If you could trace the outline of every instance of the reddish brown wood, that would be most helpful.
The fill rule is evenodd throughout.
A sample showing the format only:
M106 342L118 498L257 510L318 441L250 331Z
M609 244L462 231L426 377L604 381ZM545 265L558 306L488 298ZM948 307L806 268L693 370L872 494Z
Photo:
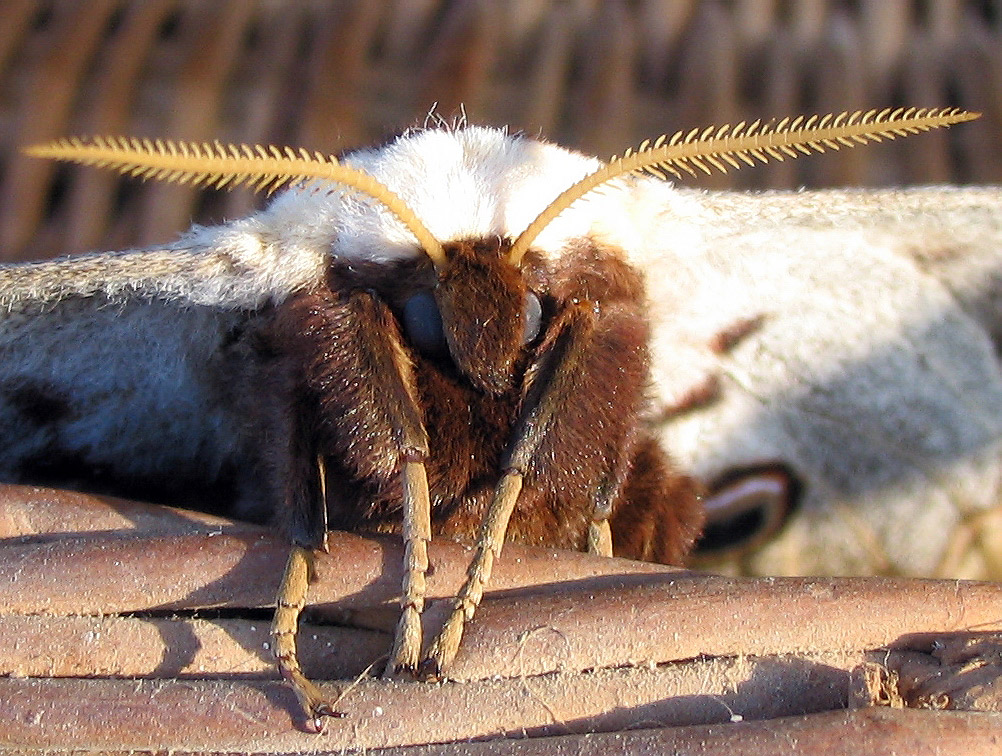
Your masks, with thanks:
M267 616L250 619L153 618L112 616L17 616L0 616L0 637L11 639L0 646L0 676L29 677L148 677L166 679L180 677L239 677L249 679L279 679L271 649L270 620ZM387 633L371 630L302 624L298 647L303 668L312 676L330 679L354 678L386 654L391 639Z
M492 753L518 753L537 745L555 754L572 747L600 753L675 752L697 754L833 754L884 753L995 754L1002 739L1002 714L879 709L827 712L785 719L728 722L727 700L713 695L691 696L693 709L703 704L703 725L630 732L636 726L665 724L672 699L637 704L637 697L618 689L606 694L602 678L562 675L526 681L500 681L439 686L373 681L354 689L342 703L354 712L350 718L329 721L326 733L317 735L301 731L290 712L295 710L292 693L280 683L217 681L31 680L0 679L0 743L9 748L101 750L154 749L257 752L358 749L453 742L467 750L469 738L508 736L515 741L483 744ZM608 735L584 735L598 730Z
M379 756L449 756L456 754L503 756L584 756L620 754L672 754L676 756L774 756L857 756L864 753L873 756L895 756L924 753L940 756L987 756L997 754L1001 743L998 729L1002 723L998 716L957 712L920 712L905 710L873 709L853 712L831 712L759 722L657 729L536 739L454 744L383 750Z
M632 661L665 661L691 658L703 654L716 656L838 652L880 648L894 643L906 633L1002 628L1002 583L871 578L729 578L691 573L668 576L607 578L604 585L593 587L568 584L528 600L497 598L483 602L481 613L469 629L451 673L456 678L471 679L492 674L537 674L559 669L585 669ZM520 648L517 665L509 648Z
M207 532L208 526L227 527L228 533L243 530L258 532L258 528L201 513L158 506L112 497L32 486L0 484L0 539L8 539L20 536L69 536L114 531L119 533L140 532L147 535L160 535Z
M17 487L0 487L0 509L7 538L0 539L0 636L9 639L0 654L0 724L0 748L156 749L255 751L390 747L498 736L552 738L538 743L555 753L591 747L658 750L675 746L681 753L721 753L737 741L769 753L775 732L802 745L801 753L839 753L844 741L864 750L883 741L905 751L919 743L936 743L940 753L982 752L997 718L943 716L944 712L842 713L781 721L774 718L845 707L859 665L900 660L932 633L999 628L1002 585L976 582L830 578L734 579L552 550L507 547L495 573L494 589L469 629L452 674L463 681L437 685L363 680L337 705L350 713L319 737L304 733L292 692L271 677L265 611L240 609L270 606L289 546L258 528L137 503ZM398 538L368 538L332 532L329 554L319 555L312 600L330 604L325 613L380 619L399 591L401 552ZM318 679L351 677L388 650L388 634L304 625L300 637L306 669ZM430 596L441 600L460 585L470 553L468 547L439 540L431 545ZM702 729L631 732L638 727L668 724ZM425 617L430 631L445 602L433 600ZM228 607L226 618L215 620L203 615L217 605ZM154 615L75 617L71 614L104 615L153 610ZM344 682L326 684L334 694L350 687ZM892 646L898 655L866 652ZM160 679L106 679L123 674ZM593 731L617 733L602 737L575 735Z
M272 605L289 548L287 541L265 529L196 514L132 502L24 487L0 485L0 512L4 513L6 532L23 538L0 540L0 605L6 613L96 614L155 609L193 609L211 607L264 607ZM328 538L328 554L317 554L317 581L311 588L312 603L338 602L342 606L373 606L398 598L404 553L398 536L368 538L333 531ZM583 553L508 545L495 573L491 587L506 591L540 583L541 574L554 583L611 576L678 574L679 569L624 560L595 559ZM429 598L453 595L461 583L472 551L468 546L439 539L432 546Z

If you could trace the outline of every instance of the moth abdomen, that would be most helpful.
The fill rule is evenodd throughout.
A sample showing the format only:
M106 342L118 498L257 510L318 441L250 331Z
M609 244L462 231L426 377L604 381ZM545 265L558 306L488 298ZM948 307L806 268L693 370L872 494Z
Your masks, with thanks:
M635 444L629 471L624 481L624 490L621 503L612 514L610 521L615 554L623 557L666 564L682 564L702 532L706 518L702 503L703 488L697 480L678 471L654 438L645 434Z

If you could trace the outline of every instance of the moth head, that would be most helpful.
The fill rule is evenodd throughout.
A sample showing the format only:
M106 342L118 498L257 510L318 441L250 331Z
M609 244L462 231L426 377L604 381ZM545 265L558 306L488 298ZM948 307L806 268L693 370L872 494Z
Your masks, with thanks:
M528 287L525 277L507 259L511 241L498 237L445 243L444 247L447 263L439 272L432 288L416 290L403 304L402 326L409 343L422 354L433 357L446 355L471 384L485 392L499 394L511 388L519 358L525 348L535 342L541 330L543 309L538 295Z
M381 205L401 221L434 268L435 283L428 289L415 292L403 306L403 327L414 347L425 354L448 354L458 370L480 389L497 393L510 387L519 355L538 337L543 309L536 294L528 288L522 271L534 243L555 218L592 191L629 174L648 174L661 179L739 167L903 136L975 118L979 115L955 109L895 109L785 119L764 124L760 121L680 132L647 143L614 158L565 189L515 238L438 239L402 198L365 171L342 164L335 157L286 148L206 143L197 144L119 138L69 139L27 149L29 154L112 168L139 177L222 188L243 185L270 192L289 184L305 185L312 191L348 191Z

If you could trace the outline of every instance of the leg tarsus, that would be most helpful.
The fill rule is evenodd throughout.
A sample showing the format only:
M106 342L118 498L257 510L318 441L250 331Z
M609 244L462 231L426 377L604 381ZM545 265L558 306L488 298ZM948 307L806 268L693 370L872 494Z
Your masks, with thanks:
M403 610L395 631L394 643L391 654L383 675L383 679L394 679L402 675L412 675L416 672L420 659L422 632L420 616L420 612L415 606L405 606Z
M403 468L404 496L404 512L403 535L405 546L404 571L401 600L401 616L396 629L393 648L384 673L384 678L391 679L401 673L414 674L418 667L422 648L422 633L421 618L426 592L426 575L428 568L427 545L431 537L431 506L425 467L422 459L405 460Z
M454 658L458 650L462 637L466 620L471 619L475 609L475 605L465 605L458 597L445 623L429 649L428 655L422 660L417 672L419 679L429 681L436 681L442 678L443 672Z
M305 605L306 595L312 571L313 554L309 549L296 545L291 550L276 600L276 609L271 630L273 649L278 669L284 679L290 684L306 715L318 732L323 731L323 719L328 717L339 718L347 715L333 709L320 689L306 678L299 665L296 644L299 617Z
M589 524L587 553L608 557L613 557L613 543L611 529L608 519L595 519Z
M495 560L501 553L508 524L522 487L523 475L516 470L508 470L499 483L484 519L476 543L476 551L468 569L466 581L455 598L452 611L445 624L436 637L418 671L423 675L438 678L456 656L466 622L472 619L482 598L485 587L490 578Z

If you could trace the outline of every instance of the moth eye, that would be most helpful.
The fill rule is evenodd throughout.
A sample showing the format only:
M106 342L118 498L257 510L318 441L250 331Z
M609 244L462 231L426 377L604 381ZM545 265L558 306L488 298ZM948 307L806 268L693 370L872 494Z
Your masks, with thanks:
M409 342L419 351L426 354L436 354L446 351L447 345L441 315L434 297L430 291L419 291L410 297L405 303L403 309L403 324L405 333Z
M523 345L530 343L538 336L541 327L542 315L542 306L537 294L527 290L523 304L524 320L524 326L522 342Z

